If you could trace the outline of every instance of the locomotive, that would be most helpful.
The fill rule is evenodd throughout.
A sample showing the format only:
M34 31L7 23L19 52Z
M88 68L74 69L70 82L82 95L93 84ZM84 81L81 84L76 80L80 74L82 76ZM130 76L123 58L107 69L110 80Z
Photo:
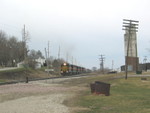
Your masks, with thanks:
M71 64L67 63L63 63L62 65L61 63L61 75L65 76L66 75L73 75L80 74L85 72L85 68Z

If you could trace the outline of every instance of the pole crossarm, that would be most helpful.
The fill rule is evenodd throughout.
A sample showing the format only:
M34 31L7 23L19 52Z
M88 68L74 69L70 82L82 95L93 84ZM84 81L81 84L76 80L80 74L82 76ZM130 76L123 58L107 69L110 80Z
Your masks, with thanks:
M134 22L139 23L139 21L131 20L127 19L123 19L123 21Z
M138 30L127 29L126 27L126 29L122 29L122 30L126 30L129 31L130 30L131 31L138 32Z
M123 27L128 28L130 28L128 27L137 29L139 28L136 26L132 26L132 24L130 25L123 25Z

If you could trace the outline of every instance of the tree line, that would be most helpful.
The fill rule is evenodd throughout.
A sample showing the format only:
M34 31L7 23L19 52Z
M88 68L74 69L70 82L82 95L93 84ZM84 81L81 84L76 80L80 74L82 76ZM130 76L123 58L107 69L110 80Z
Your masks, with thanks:
M34 68L34 67L36 63L35 59L38 59L40 57L44 59L44 56L43 56L41 51L31 50L29 52L29 47L28 49L26 45L25 47L25 42L21 41L18 40L17 37L13 36L8 36L4 31L0 31L0 67L10 67L17 66L17 63L23 62L25 59L26 56L28 63L29 66ZM49 64L51 64L54 69L55 72L58 72L61 63L65 61L62 59L55 59L51 56L50 60L49 58L48 60ZM47 66L47 62L45 62L45 66Z
M28 49L23 47L23 42L18 40L15 36L8 36L5 32L1 31L0 32L0 66L14 66L19 62L23 61L24 57L24 49Z
M26 56L27 58L27 60L32 60L30 59L34 60L40 58L38 57L44 58L44 56L43 56L41 51L31 50L29 52L29 50L26 45L25 42L21 41L20 41L14 36L8 36L4 31L0 31L0 64L1 68L3 66L7 67L12 66L16 66L17 63L25 61L24 60Z

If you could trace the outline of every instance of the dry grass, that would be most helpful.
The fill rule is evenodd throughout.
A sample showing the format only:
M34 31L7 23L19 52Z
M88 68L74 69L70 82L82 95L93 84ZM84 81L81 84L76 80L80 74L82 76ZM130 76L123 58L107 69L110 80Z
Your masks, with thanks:
M72 113L149 113L150 111L149 104L150 106L150 100L149 96L150 92L150 79L148 76L146 82L145 80L141 80L141 77L132 78L128 78L126 81L123 76L123 78L117 78L115 74L113 75L97 75L89 77L80 78L72 79L62 82L65 86L76 86L77 88L75 94L76 92L76 96L70 100L73 100L71 101L67 101L65 104L71 108L72 108ZM90 89L90 83L94 82L95 81L101 81L112 84L111 85L110 94L110 96L96 95L91 94ZM120 76L118 73L117 76ZM84 90L79 90L82 89Z

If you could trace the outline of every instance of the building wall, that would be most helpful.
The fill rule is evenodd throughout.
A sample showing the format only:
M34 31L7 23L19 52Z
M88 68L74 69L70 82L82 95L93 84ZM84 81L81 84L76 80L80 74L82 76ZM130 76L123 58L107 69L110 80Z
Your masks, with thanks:
M137 57L129 57L127 58L128 57L124 58L127 59L124 61L128 60L127 64L128 62L128 71L135 71L139 69L139 58Z
M150 63L146 63L142 64L139 64L139 70L147 71L150 70Z
M46 60L40 57L37 59L35 59L36 62L41 63L42 67L46 61Z

